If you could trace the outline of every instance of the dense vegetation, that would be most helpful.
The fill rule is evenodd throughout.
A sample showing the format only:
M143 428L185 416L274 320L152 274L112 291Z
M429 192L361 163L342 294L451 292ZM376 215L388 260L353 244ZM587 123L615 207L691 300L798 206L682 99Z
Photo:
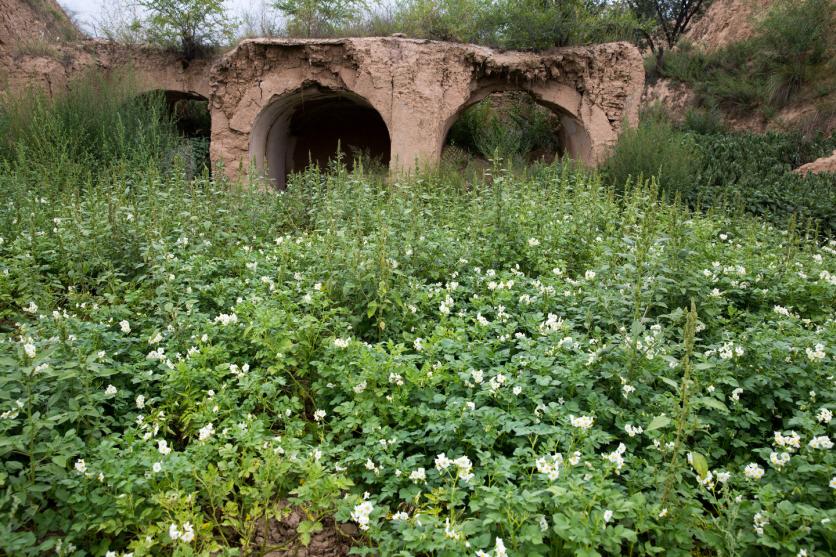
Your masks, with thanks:
M154 98L140 104L111 101L107 84L83 86L54 104L36 97L0 111L0 457L0 552L12 555L182 555L255 551L262 522L301 508L298 538L304 544L333 517L359 525L354 552L385 555L554 555L833 554L836 529L833 435L836 280L836 242L720 210L702 213L662 200L654 184L635 180L608 188L598 175L557 163L508 172L497 159L488 177L469 183L446 171L393 181L340 168L296 175L283 193L201 177L186 179L190 149ZM724 158L719 136L709 156L728 173L738 164L737 155Z
M671 199L677 197L693 207L726 207L743 210L763 217L781 227L794 226L817 229L826 236L836 231L836 178L831 174L801 176L791 171L803 163L832 153L836 147L836 135L806 139L798 134L723 133L712 126L688 121L691 125L678 128L659 115L647 114L640 126L624 134L604 170L612 185L624 184L630 177L656 177L661 189Z

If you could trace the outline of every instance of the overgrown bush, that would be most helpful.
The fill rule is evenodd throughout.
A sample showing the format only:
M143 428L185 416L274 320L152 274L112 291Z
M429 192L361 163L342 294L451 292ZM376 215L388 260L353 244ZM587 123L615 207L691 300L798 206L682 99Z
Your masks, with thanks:
M673 196L688 192L696 187L695 179L702 162L697 151L693 137L675 130L672 124L659 117L643 117L640 126L624 131L610 157L601 170L613 186L621 187L630 182L655 177L663 190Z
M107 76L93 73L84 76L72 83L67 94L51 98L41 91L33 90L21 97L8 100L0 109L0 165L5 164L14 172L29 175L32 180L42 180L45 187L78 189L79 185L107 174L107 169L115 165L145 172L150 164L158 170L174 167L177 152L182 150L182 140L177 131L176 114L170 114L162 94L137 95L131 74L119 73Z
M538 105L527 93L507 93L492 95L464 111L453 125L448 135L448 144L465 149L473 155L487 159L497 155L502 157L526 161L545 154L559 154L560 148L559 134L560 124L558 117L546 108Z

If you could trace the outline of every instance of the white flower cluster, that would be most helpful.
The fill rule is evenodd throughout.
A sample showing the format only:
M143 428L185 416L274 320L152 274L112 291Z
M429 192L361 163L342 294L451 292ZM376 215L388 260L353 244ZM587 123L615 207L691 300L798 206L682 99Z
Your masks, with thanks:
M583 416L577 417L573 415L570 415L570 422L572 426L584 430L589 430L593 425L594 417L590 416Z
M232 362L229 366L230 373L237 378L243 377L245 375L249 372L250 367L248 363L244 364L240 367Z
M624 427L625 432L627 433L629 437L634 437L643 433L643 428L639 426L634 426L628 423Z
M788 452L783 452L779 453L775 452L770 452L770 464L777 469L782 469L785 465L789 463L791 456Z
M825 345L821 343L817 343L813 348L806 348L805 351L808 359L812 362L819 362L825 359L826 355L825 350Z
M502 538L496 538L494 549L493 557L507 557L508 553L503 541ZM476 553L476 557L491 557L490 553L483 550L478 550Z
M614 452L604 455L605 459L612 463L616 466L616 473L620 473L620 471L623 467L624 463L624 459L623 456L626 451L626 447L624 443L620 443Z
M190 522L186 522L181 526L182 530L175 524L171 523L169 530L169 537L174 541L179 540L185 543L191 543L195 537L193 526Z
M744 471L744 475L748 478L756 480L760 480L763 476L765 472L764 469L755 463L750 463L746 465Z
M15 419L19 414L19 410L24 407L24 402L19 399L15 401L15 406L12 410L3 412L0 416L0 419Z
M791 316L791 312L790 312L789 308L784 307L779 305L775 305L773 309L774 313L775 313L782 316L789 317Z
M816 419L820 422L825 424L829 424L833 417L832 411L827 408L822 407L817 414Z
M214 427L211 422L199 430L199 440L204 441L208 439L213 435L214 431Z
M792 452L799 449L801 445L801 440L799 435L794 431L789 431L786 436L781 432L776 431L774 434L774 444L779 447L785 448L790 452Z
M833 448L833 443L828 436L819 436L812 438L808 445L810 448L824 450Z
M425 468L420 467L410 472L409 479L415 483L426 482L426 473Z
M538 472L547 476L549 480L554 481L558 479L560 474L560 468L564 460L561 453L556 453L554 454L541 457L536 460L535 465Z
M440 304L439 308L439 312L444 315L449 315L452 309L454 302L452 298L448 295Z
M467 482L474 477L472 470L473 465L469 458L464 455L453 460L448 458L445 453L440 453L435 459L435 467L440 473L446 470L451 466L455 466L457 469L458 477L464 481Z
M215 323L219 323L223 326L227 326L231 324L235 324L238 323L238 318L235 313L227 314L223 314L218 315L214 320Z
M336 338L334 341L334 345L335 347L343 349L348 347L352 339L348 338Z
M556 332L563 328L564 324L563 319L554 314L549 313L546 320L539 326L540 331L545 334Z
M488 385L489 389L492 394L496 393L502 386L506 381L506 376L500 373L490 379Z
M761 511L755 514L753 518L753 522L754 528L756 532L759 536L762 536L764 532L764 527L769 524L769 520L765 512Z
M365 500L355 506L351 514L351 519L357 523L360 529L365 531L369 529L370 516L374 509L374 505L369 501Z
M743 347L736 345L732 342L725 342L718 351L719 357L724 360L729 360L736 357L740 357L744 355L745 351Z

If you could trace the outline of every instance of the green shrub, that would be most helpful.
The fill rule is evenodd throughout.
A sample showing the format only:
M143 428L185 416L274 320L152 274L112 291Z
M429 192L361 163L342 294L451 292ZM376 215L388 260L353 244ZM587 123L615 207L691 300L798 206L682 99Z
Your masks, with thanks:
M692 108L687 110L683 124L683 128L688 131L692 131L701 134L713 134L724 133L726 130L726 125L719 110L708 108Z
M42 180L50 187L65 187L76 189L103 173L112 165L129 166L143 172L149 170L149 165L161 172L172 170L178 157L203 161L184 148L174 119L161 92L136 96L133 80L129 74L121 73L106 76L92 72L71 83L66 94L51 98L39 90L32 90L25 96L8 100L0 109L0 164L8 164L17 172L28 175L31 180ZM195 144L196 149L206 151L205 147Z
M797 134L777 134L728 133L724 131L721 119L711 111L689 111L680 131L667 121L665 113L655 110L645 114L641 126L625 131L602 170L611 184L621 186L640 177L655 177L662 191L670 197L678 196L693 207L722 207L742 210L763 217L781 227L786 227L791 220L801 223L808 222L826 237L836 231L836 176L829 174L800 176L791 171L803 164L829 154L836 148L836 135L808 140Z
M464 111L453 125L448 135L448 144L468 150L473 155L488 159L497 154L504 158L512 158L525 161L534 156L545 153L557 153L561 149L558 135L560 124L558 117L546 108L538 105L528 93L504 93L492 95Z
M629 181L645 179L655 176L663 190L674 195L678 192L686 192L694 187L694 179L701 162L695 150L695 143L690 135L679 132L668 122L658 118L645 118L638 127L624 131L612 154L603 167L602 171L612 185L622 186Z

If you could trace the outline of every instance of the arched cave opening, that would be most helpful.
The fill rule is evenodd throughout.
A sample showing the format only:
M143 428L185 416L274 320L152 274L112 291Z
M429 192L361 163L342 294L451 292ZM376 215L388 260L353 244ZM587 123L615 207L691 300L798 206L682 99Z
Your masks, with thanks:
M442 155L444 160L460 165L475 163L483 165L497 154L503 159L531 163L539 161L549 163L567 154L565 139L566 130L559 112L542 105L527 91L499 91L487 94L461 111L454 119L448 129Z
M317 89L298 92L278 99L266 108L256 121L251 142L251 154L258 169L278 188L285 189L289 175L304 170L312 164L324 169L339 156L350 170L360 160L366 166L388 168L391 148L389 130L381 115L363 98L346 92Z

